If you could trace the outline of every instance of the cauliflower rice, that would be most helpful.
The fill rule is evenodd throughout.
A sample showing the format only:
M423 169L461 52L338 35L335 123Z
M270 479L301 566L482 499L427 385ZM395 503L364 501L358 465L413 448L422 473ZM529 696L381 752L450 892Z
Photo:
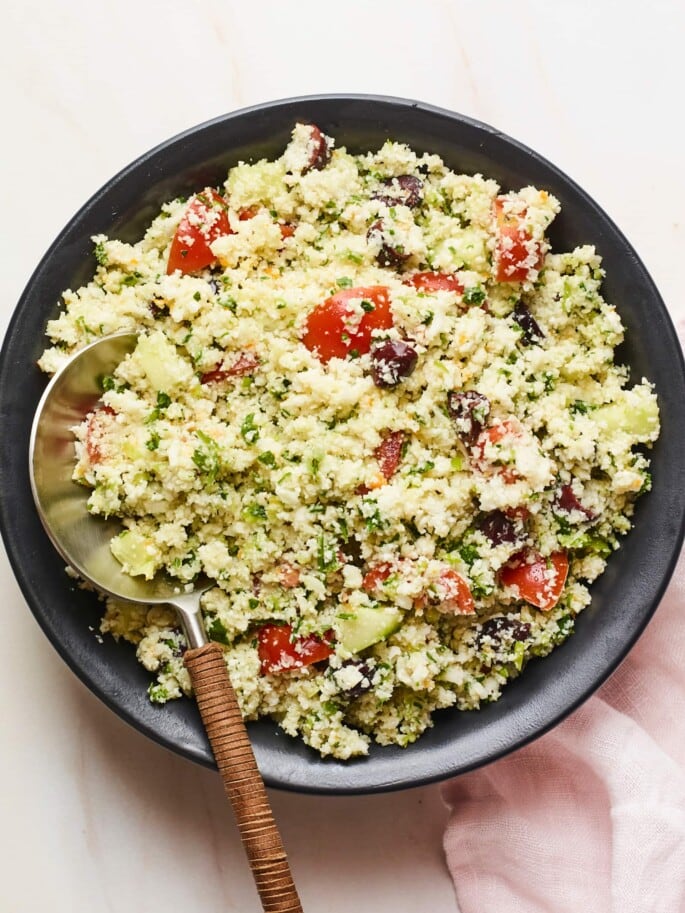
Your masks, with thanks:
M352 156L311 125L299 124L280 159L233 166L223 188L168 202L136 245L96 236L97 271L90 284L64 294L65 309L46 328L53 345L41 357L40 367L52 374L72 353L100 336L127 329L139 333L138 346L103 383L102 405L77 428L75 479L91 488L91 513L122 518L124 530L111 547L127 572L151 577L161 568L188 584L202 571L217 584L202 597L208 637L224 646L226 662L245 718L268 716L322 754L344 759L368 753L370 741L407 746L432 724L433 711L450 706L469 711L498 698L506 682L567 638L590 599L588 589L629 527L635 497L651 487L645 448L659 435L657 400L647 380L628 388L628 369L613 362L624 333L619 315L601 296L601 260L590 245L565 253L551 253L544 233L560 208L553 196L532 186L507 193L486 176L455 174L437 157L389 140L378 152ZM183 663L184 637L174 612L107 599L101 630L135 644L139 660L152 675L149 697L159 704L192 691Z

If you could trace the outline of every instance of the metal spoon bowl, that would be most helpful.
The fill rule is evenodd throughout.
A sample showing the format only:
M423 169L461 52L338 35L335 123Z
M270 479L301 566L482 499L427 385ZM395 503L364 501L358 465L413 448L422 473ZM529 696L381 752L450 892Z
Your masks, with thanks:
M134 603L172 605L178 610L189 648L184 655L201 715L228 795L230 799L265 913L301 913L302 909L279 834L230 680L221 647L207 640L200 608L201 593L211 585L204 577L188 588L166 573L158 572L152 580L127 575L111 552L110 542L121 530L120 520L93 517L86 506L91 490L73 481L75 453L73 428L81 423L101 397L100 378L109 374L136 348L137 334L121 333L99 339L71 357L49 383L38 405L31 432L29 448L29 473L33 497L41 520L52 543L70 567L105 594Z
M70 359L49 383L38 405L29 443L29 464L32 493L42 523L55 548L74 570L104 593L128 601L149 604L171 604L179 611L189 647L199 647L207 642L200 610L200 595L210 583L202 579L189 591L176 579L161 571L151 580L127 575L110 550L110 541L122 530L119 518L96 518L89 513L87 505L91 490L72 479L75 462L73 430L95 406L102 394L100 383L101 377L112 373L116 367L136 347L137 335L132 333L120 333L99 340L87 346Z

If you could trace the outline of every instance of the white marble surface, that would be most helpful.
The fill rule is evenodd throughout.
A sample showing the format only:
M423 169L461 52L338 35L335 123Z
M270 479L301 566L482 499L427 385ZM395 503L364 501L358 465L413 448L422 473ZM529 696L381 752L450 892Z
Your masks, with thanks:
M682 91L685 86L682 41L685 18L680 1L549 0L422 0L349 0L344 4L188 0L93 2L82 0L9 0L4 5L0 81L5 122L2 156L3 269L0 275L0 328L3 333L18 297L39 257L70 216L107 178L149 147L195 123L251 103L306 93L348 91L402 95L441 105L492 123L542 152L573 176L610 212L640 252L677 320L685 320L681 289L684 208ZM168 909L248 912L259 907L216 776L151 744L104 708L62 664L29 614L3 553L0 573L5 635L0 643L0 701L2 709L0 877L0 909L20 913L49 909L53 913L144 913ZM437 786L379 797L338 799L271 794L307 912L338 913L352 909L391 913L449 913L458 909L442 855L441 836L445 818Z

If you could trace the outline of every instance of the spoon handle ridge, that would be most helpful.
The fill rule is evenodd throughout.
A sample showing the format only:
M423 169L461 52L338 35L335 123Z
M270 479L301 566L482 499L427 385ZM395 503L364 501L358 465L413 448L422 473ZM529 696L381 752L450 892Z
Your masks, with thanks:
M231 802L241 836L265 913L302 913L302 907L292 877L286 855L232 685L230 681L222 650L215 642L185 652L184 663L189 672L202 719L208 735L226 792Z

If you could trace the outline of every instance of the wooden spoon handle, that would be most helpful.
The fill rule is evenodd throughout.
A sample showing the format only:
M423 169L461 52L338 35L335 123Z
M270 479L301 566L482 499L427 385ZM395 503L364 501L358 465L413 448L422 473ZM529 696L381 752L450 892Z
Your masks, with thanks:
M285 852L232 685L229 678L222 650L217 644L211 643L185 652L184 662L189 672L201 714L227 794L231 803L265 913L302 913L302 907L292 877Z

